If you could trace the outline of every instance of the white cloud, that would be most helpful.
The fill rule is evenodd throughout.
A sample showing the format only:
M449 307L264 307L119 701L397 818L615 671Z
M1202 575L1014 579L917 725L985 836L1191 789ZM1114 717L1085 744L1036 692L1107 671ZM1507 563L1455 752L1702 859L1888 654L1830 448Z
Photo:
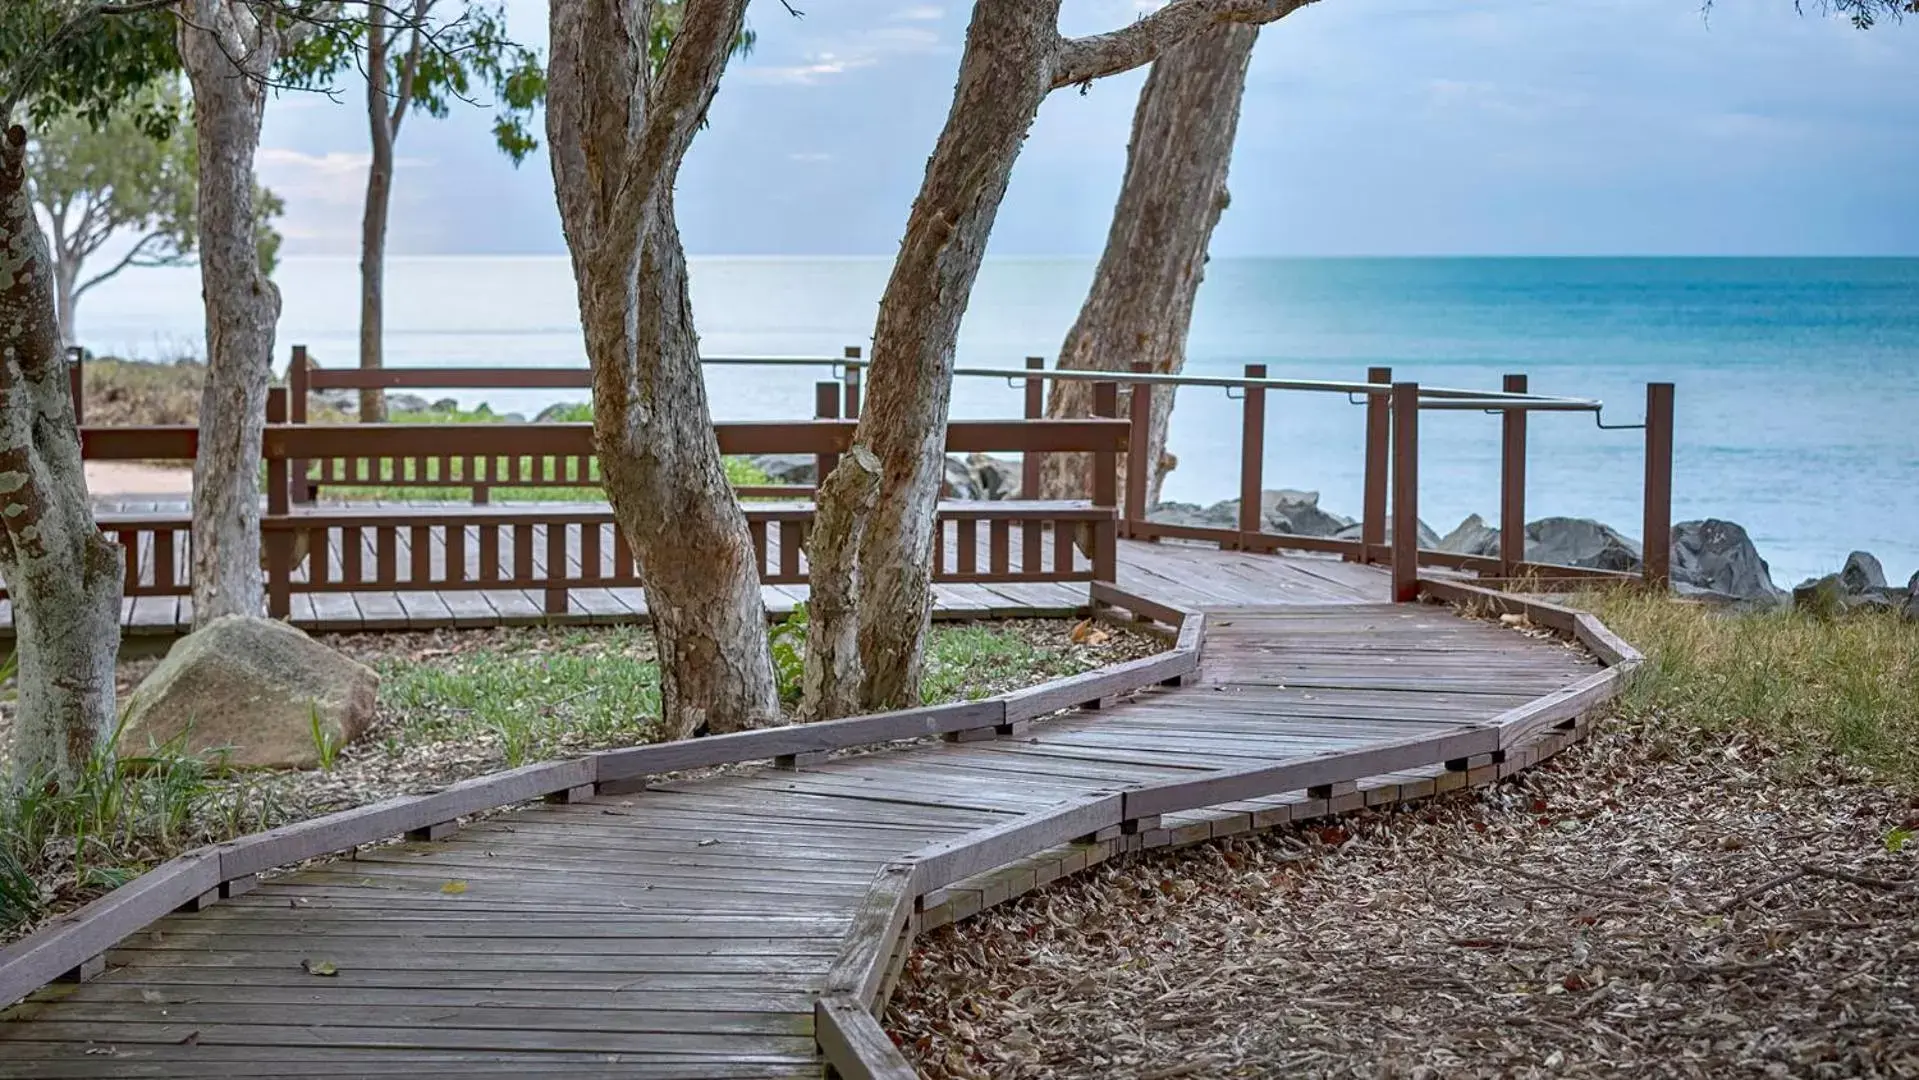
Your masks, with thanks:
M888 17L894 21L936 21L942 18L944 14L944 9L938 6L929 4L915 4L896 10Z
M897 56L924 55L941 51L941 41L938 33L928 28L915 26L894 26L863 31L845 40L827 43L831 47L803 55L803 63L788 65L748 65L741 69L742 75L754 81L786 84L813 85L853 70L872 67Z
M794 152L787 155L788 159L795 162L808 163L818 163L829 162L835 159L835 155L825 152Z

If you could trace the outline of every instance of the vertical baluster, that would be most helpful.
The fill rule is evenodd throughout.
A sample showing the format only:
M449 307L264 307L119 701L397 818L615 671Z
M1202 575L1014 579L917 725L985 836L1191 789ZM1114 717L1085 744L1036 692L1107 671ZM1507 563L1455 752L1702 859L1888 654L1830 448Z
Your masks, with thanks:
M977 522L970 518L956 521L957 574L963 576L974 576L977 572L977 555L978 549Z
M568 611L569 590L566 583L570 576L567 541L569 526L564 522L552 521L545 525L545 577L548 584L545 590L545 610L547 614L562 615Z
M1364 489L1362 509L1361 562L1371 563L1380 560L1380 550L1386 544L1386 519L1388 510L1392 430L1391 397L1383 390L1392 384L1392 369L1388 367L1373 367L1368 369L1367 382L1382 386L1382 392L1369 394L1367 398L1364 468Z
M1417 525L1419 393L1417 382L1394 383L1391 400L1393 429L1392 524L1391 533L1393 600L1400 603L1416 600L1418 592L1418 529Z
M364 582L363 560L364 538L363 530L358 526L343 526L340 531L341 537L341 548L342 579L346 584L357 587Z
M410 530L410 580L414 587L424 589L432 579L432 527L425 524L414 524Z
M1501 576L1511 579L1518 576L1524 559L1525 530L1527 415L1524 409L1508 408L1502 413L1502 456L1500 534L1500 552ZM1503 380L1503 390L1513 393L1526 393L1529 386L1526 374L1507 374Z
M1002 577L1010 574L1010 532L1011 524L1008 519L993 519L989 524L989 573L997 577Z
M1648 585L1664 590L1670 583L1673 454L1675 409L1675 389L1673 383L1648 383L1647 389L1646 424L1644 535L1644 579Z
M1242 450L1238 530L1243 535L1239 546L1246 546L1249 541L1245 535L1263 532L1262 510L1263 468L1265 417L1265 388L1261 386L1246 386L1243 391ZM1244 367L1247 379L1264 379L1267 374L1266 364L1249 364Z

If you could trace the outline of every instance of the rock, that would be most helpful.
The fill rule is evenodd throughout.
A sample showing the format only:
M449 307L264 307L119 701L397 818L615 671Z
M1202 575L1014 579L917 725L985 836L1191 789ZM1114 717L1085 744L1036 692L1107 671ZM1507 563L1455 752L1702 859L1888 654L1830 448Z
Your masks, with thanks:
M400 413L423 413L430 409L430 403L424 398L414 394L387 392L385 399L389 415Z
M748 463L767 476L770 483L778 484L813 484L817 481L816 471L817 467L815 458L810 455L788 454L765 454L748 457Z
M1276 533L1315 537L1328 537L1353 524L1352 520L1320 509L1318 492L1287 489L1261 491L1261 510L1264 530ZM1237 500L1233 504L1235 522L1237 518Z
M1170 524L1212 528L1229 528L1236 527L1238 500L1230 500L1205 507L1192 503L1162 501L1151 508L1148 514L1148 520Z
M1438 550L1449 553L1473 556L1494 557L1499 555L1501 531L1487 525L1479 515L1473 513L1435 545Z
M974 489L978 494L974 497L996 501L1019 497L1021 483L1020 462L997 458L984 453L975 453L965 458L965 465L972 479Z
M1439 536L1424 520L1417 522L1418 546L1423 549L1436 549L1442 540ZM1350 540L1360 540L1363 527L1361 523L1353 523L1333 534L1335 539ZM1389 517L1385 524L1386 541L1390 544L1393 533L1393 520Z
M1696 589L1742 601L1769 604L1783 603L1787 594L1772 582L1768 564L1759 555L1744 528L1735 523L1717 519L1706 519L1678 523L1673 527L1671 573L1674 585L1683 589Z
M1839 576L1847 594L1858 596L1874 589L1883 589L1888 585L1882 565L1876 557L1866 551L1853 551L1849 555Z
M1529 523L1526 528L1526 556L1529 562L1582 567L1632 573L1642 568L1641 545L1602 523L1588 519L1553 517Z
M965 462L949 455L944 461L944 476L942 486L941 498L966 501L982 499L983 495L978 492L976 478Z
M313 728L316 711L322 737L336 749L362 735L373 720L379 679L376 673L280 621L228 615L181 639L130 697L121 747L123 754L137 755L150 746L179 741L185 753L224 753L226 762L238 767L311 768L323 763Z
M1908 621L1919 622L1919 572L1915 572L1908 584L1906 598L1900 609L1903 617Z
M1830 574L1823 577L1804 581L1792 590L1792 603L1795 608L1820 618L1831 618L1843 613L1847 605L1847 594L1839 574Z

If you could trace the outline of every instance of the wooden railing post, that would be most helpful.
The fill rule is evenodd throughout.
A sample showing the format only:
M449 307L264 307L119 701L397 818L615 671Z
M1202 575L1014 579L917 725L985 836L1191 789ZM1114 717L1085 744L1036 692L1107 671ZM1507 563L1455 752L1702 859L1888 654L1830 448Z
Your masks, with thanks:
M1112 582L1116 579L1116 534L1115 518L1109 517L1095 524L1084 545L1093 565L1094 580ZM1111 509L1118 513L1118 478L1119 452L1094 453L1093 469L1092 502L1095 506ZM1094 385L1094 415L1104 418L1117 418L1119 414L1119 397L1117 383L1099 382Z
M1125 479L1125 496L1121 510L1119 536L1131 535L1130 522L1146 520L1148 510L1148 494L1151 465L1149 457L1154 410L1154 389L1150 384L1133 383L1127 393L1127 414L1130 421ZM1131 366L1135 374L1150 374L1153 367L1149 362L1135 361Z
M1025 379L1024 392L1024 418L1031 420L1044 418L1045 412L1045 382L1042 375L1030 375ZM1038 499L1040 490L1041 458L1037 451L1022 451L1022 479L1021 498L1029 500ZM1044 371L1045 359L1041 357L1027 357L1024 364L1029 371Z
M305 345L294 345L288 375L289 404L284 423L307 424L310 392L309 379L310 360ZM292 500L305 505L314 501L314 487L309 476L309 463L295 460L292 464Z
M821 381L816 384L815 418L820 419L840 419L840 384L829 381ZM833 453L821 453L816 455L816 488L824 483L826 479L837 466L838 455Z
M563 615L567 613L569 604L569 591L566 584L569 569L567 535L570 526L562 522L548 522L545 527L546 548L545 555L545 571L548 582L544 592L544 612L549 615Z
M1643 552L1644 577L1647 584L1662 590L1669 587L1670 577L1674 419L1674 383L1648 383L1647 388Z
M1392 526L1390 531L1392 592L1394 603L1412 602L1418 595L1418 526L1417 522L1419 394L1417 382L1399 382L1392 385L1391 409L1392 429Z
M78 346L72 346L67 349L69 386L76 426L85 425L84 393L84 350Z
M1510 579L1519 576L1519 569L1525 558L1525 532L1527 413L1524 409L1508 408L1502 414L1502 460L1500 526L1500 552L1501 576ZM1509 393L1525 393L1528 389L1528 377L1524 374L1509 374L1504 376L1502 388Z
M270 448L263 454L267 475L268 527L262 530L266 552L268 617L278 619L289 619L292 568L295 537L289 529L269 527L273 521L284 522L290 515L290 460ZM268 420L277 423L284 418L287 399L283 388L271 388L268 397ZM314 557L326 558L324 546Z
M844 403L843 416L848 419L858 419L860 415L863 378L863 369L856 363L849 363L844 369L843 379L844 393ZM844 349L844 359L856 362L862 359L862 349L857 346L849 346Z
M1261 386L1246 386L1243 391L1242 457L1240 472L1240 489L1238 531L1243 534L1262 532L1263 449L1265 420L1265 388ZM1265 364L1246 364L1244 372L1247 379L1264 379L1268 372ZM1246 547L1248 542L1243 538L1236 547Z
M1386 520L1388 508L1392 428L1390 398L1385 392L1368 394L1366 409L1366 434L1361 539L1362 543L1361 562L1368 563L1375 561L1377 552L1386 542ZM1389 366L1368 368L1367 382L1384 386L1392 384L1392 370Z

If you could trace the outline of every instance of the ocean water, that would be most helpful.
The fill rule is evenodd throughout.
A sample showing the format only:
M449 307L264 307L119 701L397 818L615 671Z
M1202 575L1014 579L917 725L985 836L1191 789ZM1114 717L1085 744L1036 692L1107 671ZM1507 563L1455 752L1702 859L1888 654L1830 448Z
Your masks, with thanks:
M1361 380L1370 364L1431 385L1496 388L1503 372L1528 372L1534 391L1604 399L1606 423L1638 423L1649 380L1677 384L1675 518L1722 516L1745 524L1782 585L1835 569L1854 547L1875 551L1898 581L1919 568L1919 259L1219 259L1208 268L1189 343L1189 372L1230 374L1261 361L1278 377ZM394 258L388 275L388 363L395 365L583 365L572 279L564 257ZM693 258L694 303L707 354L830 354L867 341L890 262L884 258ZM1602 430L1588 414L1536 414L1530 432L1528 514L1597 517L1636 537L1641 517L1642 433ZM1018 366L1025 355L1052 356L1075 315L1092 273L1092 259L989 259L961 331L961 365ZM1269 395L1265 484L1318 490L1327 509L1356 516L1361 493L1363 410L1335 393ZM192 269L132 272L89 295L81 312L81 335L91 349L152 357L202 351L198 276ZM1472 512L1497 520L1500 421L1482 413L1428 412L1422 416L1421 515L1442 533ZM357 306L354 259L288 258L277 275L285 298L279 354L303 342L323 364L354 364ZM1181 464L1166 482L1166 498L1204 503L1236 495L1240 405L1218 389L1187 389L1179 397L1169 441ZM716 416L749 420L807 416L818 371L715 368L708 377ZM998 379L961 379L954 392L956 417L1018 416L1021 392ZM528 413L567 394L484 391L452 397Z

